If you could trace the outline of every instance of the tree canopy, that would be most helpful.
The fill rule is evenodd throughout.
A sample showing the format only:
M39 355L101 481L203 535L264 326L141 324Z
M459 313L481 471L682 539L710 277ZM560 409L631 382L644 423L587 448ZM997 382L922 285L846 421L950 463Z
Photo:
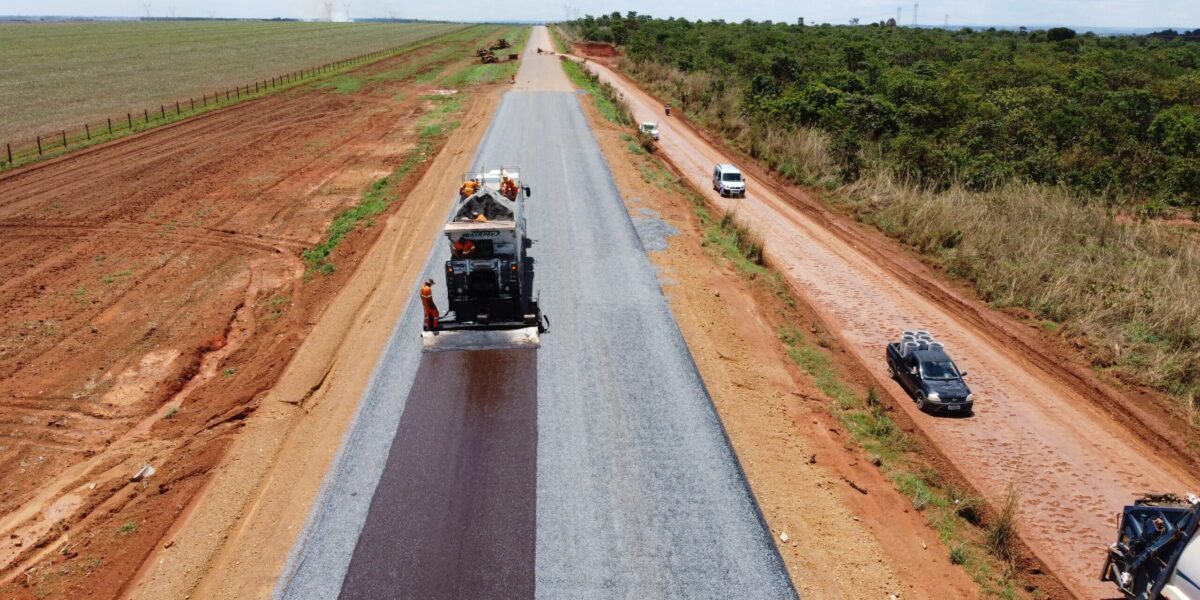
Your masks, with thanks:
M598 17L589 16L570 24L583 39L619 44L631 60L666 64L688 73L704 73L711 89L690 101L702 104L731 89L738 94L737 111L761 130L807 126L822 129L851 150L837 152L840 162L857 162L868 149L914 180L937 188L957 180L979 190L1013 179L1064 185L1089 192L1200 206L1200 43L1184 36L1080 36L1065 27L1022 34L1016 32L896 28L877 23L858 27L757 22L694 21L615 13ZM853 178L855 168L842 171Z

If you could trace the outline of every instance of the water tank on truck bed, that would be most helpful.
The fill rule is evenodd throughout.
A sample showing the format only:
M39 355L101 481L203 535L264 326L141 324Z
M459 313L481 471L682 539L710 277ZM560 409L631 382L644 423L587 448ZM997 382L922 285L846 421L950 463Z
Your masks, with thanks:
M425 351L480 350L539 347L541 334L548 330L548 319L542 315L533 290L534 260L526 253L532 244L527 235L524 204L531 194L530 188L521 183L519 168L505 168L467 174L449 222L444 227L444 233L451 248L451 258L445 262L443 271L448 308L437 329L422 332Z

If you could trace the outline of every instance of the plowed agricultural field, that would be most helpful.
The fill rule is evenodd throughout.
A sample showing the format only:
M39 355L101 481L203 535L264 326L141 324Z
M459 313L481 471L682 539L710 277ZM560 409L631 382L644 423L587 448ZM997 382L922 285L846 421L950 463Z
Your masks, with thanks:
M126 21L118 22L46 23L0 23L0 39L4 48L0 60L0 142L78 127L86 121L114 117L145 107L205 93L371 51L405 45L464 28L457 24L326 23L247 21Z
M330 80L244 103L0 175L0 407L0 598L111 598L129 590L141 564L196 499L229 443L379 233L374 223L410 200L406 195L459 116L476 102L484 88L442 89L438 82L474 65L473 48L516 29L480 26ZM335 218L341 240L316 268L303 251L328 244ZM135 476L147 464L156 470L151 476ZM362 211L368 201L383 213Z

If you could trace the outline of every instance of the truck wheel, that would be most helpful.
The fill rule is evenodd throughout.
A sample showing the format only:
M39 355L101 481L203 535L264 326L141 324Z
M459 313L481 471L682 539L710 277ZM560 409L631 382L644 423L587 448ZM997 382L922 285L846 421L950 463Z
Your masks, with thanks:
M897 374L891 362L889 360L887 367L887 371L889 379L897 380Z
M923 412L927 410L928 404L926 396L924 392L918 392L917 395L916 400L918 408Z

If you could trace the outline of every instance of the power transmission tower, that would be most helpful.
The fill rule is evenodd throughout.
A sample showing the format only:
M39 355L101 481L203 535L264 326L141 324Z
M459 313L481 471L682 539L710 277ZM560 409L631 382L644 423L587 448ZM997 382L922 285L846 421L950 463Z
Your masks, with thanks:
M902 22L902 7L898 5L896 13L896 23L898 27L901 26Z
M333 2L324 2L324 16L326 20L332 21L333 9Z
M347 22L351 22L350 11L350 3L346 3L342 6L344 6L345 16L345 18Z
M144 9L146 12L146 17L149 18L151 17L151 11L152 5L148 3L144 3L143 5Z
M949 14L945 14L944 21L944 28L947 29L949 28Z
M173 5L169 5L168 8L168 12L171 19L174 19L176 15L176 7Z
M913 20L912 24L915 28L918 24L918 13L919 3L914 2L913 15Z

